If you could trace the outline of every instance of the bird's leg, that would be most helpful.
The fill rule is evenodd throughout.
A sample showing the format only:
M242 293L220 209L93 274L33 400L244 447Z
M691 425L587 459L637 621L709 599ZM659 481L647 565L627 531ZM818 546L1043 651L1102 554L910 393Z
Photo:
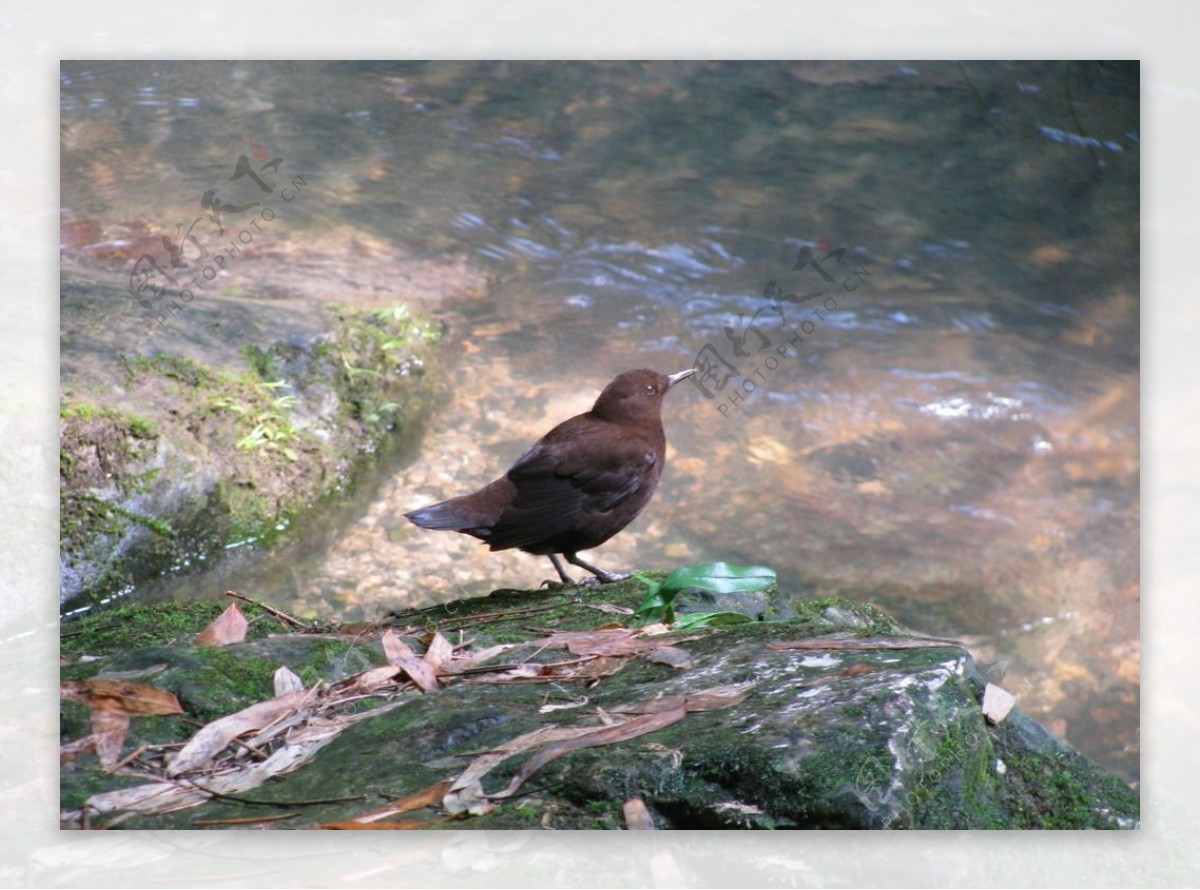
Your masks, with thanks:
M609 583L624 580L630 578L632 573L626 573L616 574L607 572L592 565L581 559L574 553L566 553L565 555L568 562L589 572L602 582Z
M547 554L554 565L565 586L576 586L576 582L568 575L565 568L557 554Z

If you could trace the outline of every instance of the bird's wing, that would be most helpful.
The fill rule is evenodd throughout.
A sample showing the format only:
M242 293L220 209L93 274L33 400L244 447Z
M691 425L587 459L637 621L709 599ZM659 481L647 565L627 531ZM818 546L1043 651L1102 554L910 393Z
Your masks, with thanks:
M487 541L497 547L520 547L549 539L566 530L581 513L604 513L614 509L638 490L653 469L657 459L653 444L638 435L612 436L593 426L575 426L568 422L556 428L517 460L505 475L516 486L516 494Z

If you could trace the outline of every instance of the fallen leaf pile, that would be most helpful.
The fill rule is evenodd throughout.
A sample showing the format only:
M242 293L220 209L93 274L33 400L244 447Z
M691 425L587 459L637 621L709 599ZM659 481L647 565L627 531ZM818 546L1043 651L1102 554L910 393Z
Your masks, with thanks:
M661 625L633 628L610 625L590 631L548 632L542 639L521 645L534 651L516 662L496 661L516 644L471 649L472 641L455 646L438 631L419 637L426 650L419 655L397 631L388 629L379 640L389 664L367 669L339 681L306 687L297 675L285 666L274 673L274 696L202 726L173 756L166 746L145 746L120 759L130 717L183 713L173 693L115 677L62 683L62 694L92 708L92 734L62 747L64 762L94 749L105 770L148 780L142 784L92 795L81 811L63 813L65 821L87 824L91 816L121 811L148 814L167 813L255 789L270 779L297 770L345 729L454 683L514 683L580 681L588 686L640 656L679 668L689 665L689 653L660 639L669 629ZM517 793L526 780L552 761L572 751L625 741L672 725L694 711L730 707L750 695L749 686L728 686L598 710L598 725L542 726L477 757L460 775L351 820L322 826L337 829L396 829L429 827L433 821L401 821L390 818L430 806L439 807L447 819L487 813L498 802ZM195 645L226 645L244 640L247 622L235 603L196 638ZM495 766L520 755L530 755L505 788L485 791L482 780ZM569 657L541 662L532 659L548 650L566 650ZM366 699L375 706L366 710L346 706ZM583 707L586 697L566 707Z

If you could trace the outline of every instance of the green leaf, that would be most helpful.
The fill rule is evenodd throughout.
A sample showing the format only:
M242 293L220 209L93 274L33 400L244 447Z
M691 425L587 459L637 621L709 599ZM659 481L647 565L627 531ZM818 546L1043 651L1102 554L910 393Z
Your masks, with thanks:
M660 586L659 582L642 572L635 572L632 577L644 584L651 590L655 590Z
M671 624L675 622L673 602L679 592L691 586L720 593L753 592L766 589L776 582L776 572L767 566L736 566L721 561L676 569L660 583L639 573L633 576L649 587L647 596L636 612L645 624L660 622ZM709 626L726 626L743 621L722 618L720 622ZM738 615L740 613L694 613L710 616ZM693 622L686 626L701 626ZM679 621L692 621L688 617ZM747 616L739 616L747 621Z
M768 589L776 580L775 570L765 566L736 566L721 561L676 569L662 583L661 588L664 593L674 594L687 587L695 587L720 593L751 592Z

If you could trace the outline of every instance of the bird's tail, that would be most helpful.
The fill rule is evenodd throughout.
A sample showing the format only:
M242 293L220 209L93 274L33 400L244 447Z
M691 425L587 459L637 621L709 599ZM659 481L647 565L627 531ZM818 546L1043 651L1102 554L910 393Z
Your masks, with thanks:
M405 517L418 526L432 530L453 530L485 538L512 496L511 483L502 478L475 493L449 500L405 513Z
M449 500L403 514L413 523L423 528L433 530L448 530L463 531L486 523L485 518L474 514L474 510L464 509L461 497Z

